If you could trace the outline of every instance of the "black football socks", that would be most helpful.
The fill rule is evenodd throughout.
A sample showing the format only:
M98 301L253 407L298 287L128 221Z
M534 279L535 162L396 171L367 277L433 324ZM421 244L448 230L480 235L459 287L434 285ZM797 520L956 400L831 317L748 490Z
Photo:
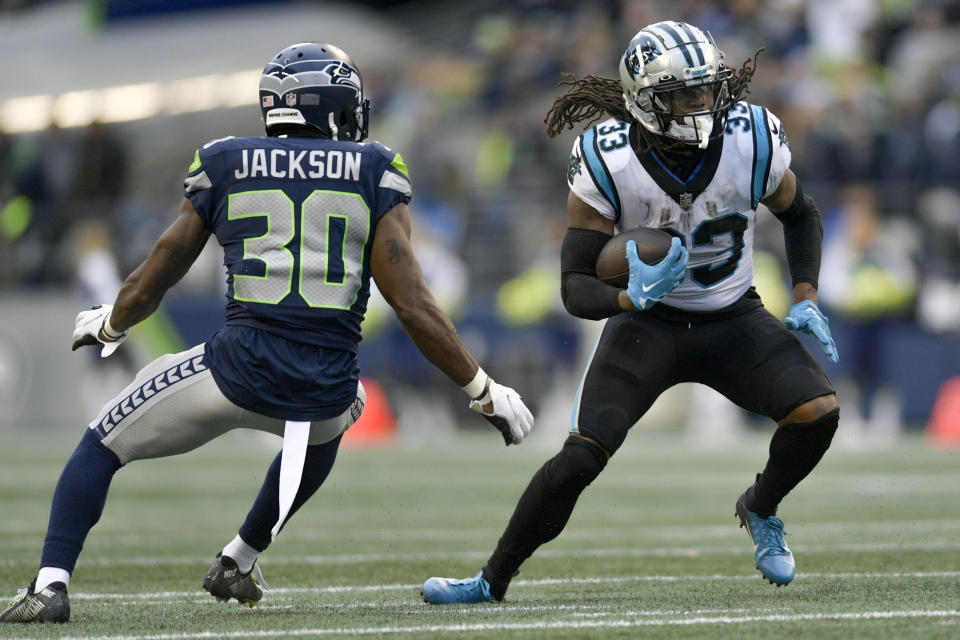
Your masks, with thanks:
M535 474L520 499L505 531L499 541L496 549L483 569L483 576L491 584L491 594L498 600L502 600L512 577L516 575L521 564L541 545L555 538L564 528L582 491L596 478L606 465L607 455L600 447L583 438L571 436L565 442L560 452L544 464Z
M758 474L755 484L746 491L745 502L748 509L763 518L776 514L777 507L784 497L813 470L828 449L838 425L839 409L834 409L813 422L789 424L779 427L774 434L770 444L768 461L762 474Z

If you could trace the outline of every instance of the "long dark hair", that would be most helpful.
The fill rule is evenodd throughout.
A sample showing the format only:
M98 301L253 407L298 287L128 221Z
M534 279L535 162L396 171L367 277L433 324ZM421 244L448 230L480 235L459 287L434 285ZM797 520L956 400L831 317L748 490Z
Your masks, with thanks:
M626 109L620 80L590 74L579 80L572 74L564 72L562 81L557 85L570 87L564 94L555 100L544 121L547 126L547 134L551 137L557 136L566 128L572 129L575 123L587 120L587 125L594 123L606 114L622 121L631 123L634 119ZM740 101L750 92L749 84L756 70L756 59L764 48L760 48L753 57L747 59L738 71L734 72L729 81L729 90L734 103ZM638 127L641 133L646 133L645 127Z

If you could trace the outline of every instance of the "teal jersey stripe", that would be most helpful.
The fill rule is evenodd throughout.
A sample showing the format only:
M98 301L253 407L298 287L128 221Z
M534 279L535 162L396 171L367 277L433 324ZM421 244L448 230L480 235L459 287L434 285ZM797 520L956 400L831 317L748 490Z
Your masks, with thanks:
M595 184L614 209L617 219L619 219L620 213L619 199L612 179L603 161L599 158L596 145L596 128L591 128L582 135L582 147L583 157L586 161L588 170Z
M752 127L755 153L752 182L752 207L756 208L763 196L766 188L766 182L769 175L772 150L772 142L764 111L762 107L751 105L751 117L753 121Z

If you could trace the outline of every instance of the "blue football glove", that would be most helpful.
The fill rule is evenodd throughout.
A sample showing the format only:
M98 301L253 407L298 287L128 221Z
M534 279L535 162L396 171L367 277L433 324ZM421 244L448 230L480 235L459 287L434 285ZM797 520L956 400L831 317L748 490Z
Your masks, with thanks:
M688 253L682 246L679 238L674 237L667 255L656 265L647 265L638 257L635 241L631 240L626 243L626 256L629 267L629 275L627 293L634 306L643 311L651 308L677 286L683 279L688 258Z
M838 352L829 328L829 320L811 300L805 300L793 305L784 321L787 328L793 331L800 331L814 336L819 340L828 358L834 363L838 363Z

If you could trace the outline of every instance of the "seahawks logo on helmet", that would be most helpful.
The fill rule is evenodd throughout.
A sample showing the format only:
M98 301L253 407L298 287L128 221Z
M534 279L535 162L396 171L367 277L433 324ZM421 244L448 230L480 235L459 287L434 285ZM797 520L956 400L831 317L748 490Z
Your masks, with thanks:
M361 82L360 77L357 71L345 63L337 61L330 64L323 68L323 72L330 77L330 84L335 85L348 85L361 92Z

